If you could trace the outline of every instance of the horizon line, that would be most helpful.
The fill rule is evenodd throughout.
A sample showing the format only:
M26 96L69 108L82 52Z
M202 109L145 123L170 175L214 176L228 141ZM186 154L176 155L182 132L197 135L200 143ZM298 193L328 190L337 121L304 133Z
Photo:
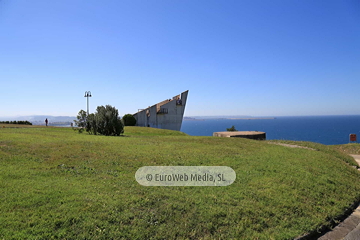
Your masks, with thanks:
M329 114L313 115L309 115L303 114L305 115L187 115L183 117L260 117L298 117L325 116L359 116L360 114ZM28 117L43 117L41 116L48 117L72 117L76 118L78 116L64 115L52 115L40 114L38 115L25 115L5 116L0 116L0 118L9 118Z

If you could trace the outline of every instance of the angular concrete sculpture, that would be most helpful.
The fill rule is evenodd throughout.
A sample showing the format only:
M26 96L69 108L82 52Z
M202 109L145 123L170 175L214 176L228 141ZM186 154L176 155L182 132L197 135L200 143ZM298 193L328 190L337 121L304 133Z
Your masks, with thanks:
M168 99L147 108L139 110L134 116L137 122L136 126L150 127L180 131L186 104L188 94L188 90L184 92L172 98L173 99Z

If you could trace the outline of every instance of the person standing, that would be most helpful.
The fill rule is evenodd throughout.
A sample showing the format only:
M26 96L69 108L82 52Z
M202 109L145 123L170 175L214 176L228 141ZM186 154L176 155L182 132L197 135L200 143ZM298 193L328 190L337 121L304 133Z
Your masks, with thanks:
M45 121L47 127L48 125L48 119L46 117Z

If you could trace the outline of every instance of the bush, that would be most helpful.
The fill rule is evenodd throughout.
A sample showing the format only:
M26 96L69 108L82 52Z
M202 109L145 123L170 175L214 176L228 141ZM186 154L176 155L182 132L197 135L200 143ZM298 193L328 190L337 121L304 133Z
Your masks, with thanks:
M123 124L118 115L118 111L116 108L109 105L104 106L98 106L92 122L96 123L97 124L91 126L97 131L97 132L103 135L109 136L113 135L118 136L124 132L123 129Z
M232 128L227 128L227 131L237 131L235 127L235 126L230 127Z
M79 133L82 133L86 126L87 117L87 113L83 110L80 110L77 116L77 120L74 120L75 126L79 127L77 128L79 129L77 129ZM72 129L76 130L75 128Z
M95 134L93 135L99 134L109 136L118 136L124 132L124 126L118 114L118 110L110 105L104 106L98 106L95 113L89 114L88 117L84 110L80 110L77 117L78 120L74 120L75 124L80 127L79 132L80 134L84 129L90 134Z
M136 125L136 121L135 117L131 114L127 114L123 116L122 120L124 124L124 126L134 126Z
M0 121L0 124L15 124L28 125L32 125L32 123L28 121Z

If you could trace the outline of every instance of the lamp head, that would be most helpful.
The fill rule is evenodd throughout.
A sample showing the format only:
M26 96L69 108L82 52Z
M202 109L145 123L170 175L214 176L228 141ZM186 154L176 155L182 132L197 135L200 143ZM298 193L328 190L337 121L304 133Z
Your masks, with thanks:
M91 97L91 92L90 91L86 91L84 97Z

